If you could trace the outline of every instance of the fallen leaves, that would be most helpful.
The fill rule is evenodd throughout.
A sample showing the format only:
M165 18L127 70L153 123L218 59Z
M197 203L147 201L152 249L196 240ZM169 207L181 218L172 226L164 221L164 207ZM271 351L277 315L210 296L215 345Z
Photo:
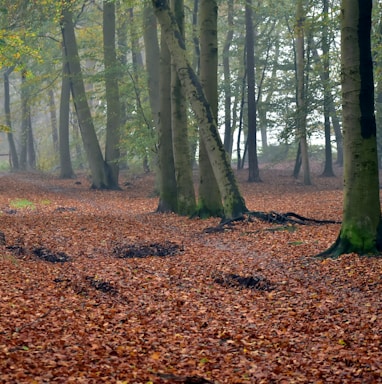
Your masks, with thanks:
M338 235L339 225L327 224L318 226L296 225L282 227L257 220L236 222L226 231L204 231L218 226L218 219L199 220L168 214L154 214L158 200L149 196L153 187L152 175L134 179L125 190L109 192L91 191L85 177L78 185L72 180L14 174L2 177L0 203L5 240L0 259L0 383L42 383L46 382L85 383L252 383L291 382L374 383L382 382L382 277L382 259L345 255L338 260L318 260L312 257L329 246ZM313 187L302 187L286 177L275 177L275 171L268 171L262 176L264 183L250 185L244 182L245 174L238 174L249 209L262 211L295 212L302 216L337 221L341 219L341 180L318 179ZM10 205L15 200L32 202L27 207Z

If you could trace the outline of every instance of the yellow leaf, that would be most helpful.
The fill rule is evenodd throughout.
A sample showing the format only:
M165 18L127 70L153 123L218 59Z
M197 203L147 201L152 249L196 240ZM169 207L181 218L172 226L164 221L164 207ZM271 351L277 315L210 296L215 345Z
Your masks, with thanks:
M150 357L151 357L151 359L155 360L159 360L161 356L162 355L158 352L153 352L155 353L152 353Z

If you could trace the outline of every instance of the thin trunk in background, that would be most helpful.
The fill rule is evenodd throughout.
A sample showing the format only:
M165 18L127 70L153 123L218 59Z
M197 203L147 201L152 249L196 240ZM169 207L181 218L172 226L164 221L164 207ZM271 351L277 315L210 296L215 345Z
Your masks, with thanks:
M74 174L72 166L70 150L69 128L70 112L70 83L68 63L67 62L65 53L63 48L63 64L62 68L61 91L60 103L59 122L59 145L60 167L60 178L65 179L72 178Z
M48 92L49 102L49 108L51 125L52 137L53 149L55 154L59 153L59 142L58 135L57 120L56 105L54 91L50 88Z
M334 176L332 156L331 139L330 110L331 93L330 86L330 48L328 27L329 19L329 0L323 0L323 16L322 39L322 46L323 56L322 60L323 64L323 77L324 99L324 121L325 143L325 164L322 176L328 177L332 177Z
M9 130L7 133L7 137L9 146L9 157L10 167L12 171L17 171L19 168L19 160L15 143L12 128L12 124L10 104L10 97L9 78L10 74L14 71L14 67L10 67L5 70L3 75L4 83L4 109L6 125L8 126Z
M246 57L247 79L247 103L248 107L247 114L248 133L247 137L248 149L248 182L261 182L259 171L257 152L257 110L255 92L255 62L254 43L255 45L254 37L253 14L253 7L252 0L246 0L245 10L246 30Z
M25 82L26 84L26 76L25 71L22 71L21 76L21 125L19 151L20 154L19 159L20 160L19 164L21 170L27 170L28 140L28 127L29 123L28 112L28 100L26 87Z
M232 129L232 119L231 104L232 92L231 88L232 86L231 82L230 53L230 49L233 38L234 28L233 30L234 4L233 0L228 0L227 7L227 17L228 29L225 40L223 50L223 56L224 98L224 147L230 159L231 159L232 155L232 148L233 142L232 138L233 134Z
M160 101L159 87L160 77L160 67L158 64L158 57L160 57L160 49L158 39L158 35L156 18L152 8L148 3L145 6L143 15L144 19L144 34L143 34L145 50L145 63L147 72L148 82L149 99L154 127L156 129L158 129L159 123Z
M297 4L296 23L295 31L296 37L296 67L297 89L297 108L296 115L297 125L297 137L299 141L301 149L301 159L303 171L303 181L304 185L311 185L307 138L307 124L305 92L305 50L304 45L305 25L305 15L303 5L303 0L298 0Z

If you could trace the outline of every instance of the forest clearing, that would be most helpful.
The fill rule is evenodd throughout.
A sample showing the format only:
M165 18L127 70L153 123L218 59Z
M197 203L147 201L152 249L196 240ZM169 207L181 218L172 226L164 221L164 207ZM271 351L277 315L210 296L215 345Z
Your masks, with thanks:
M340 228L339 224L309 225L267 223L249 217L220 228L218 218L202 220L155 212L159 200L154 194L154 178L151 174L132 177L123 176L122 191L98 191L89 189L90 183L86 177L64 180L36 173L30 174L17 173L2 175L0 186L1 231L6 235L0 258L0 383L330 383L382 383L382 262L381 258L344 255L337 260L313 258L333 243ZM340 221L342 212L342 178L314 177L312 186L305 186L291 176L291 170L263 168L262 183L247 183L244 170L236 174L249 210L269 212L292 212L314 219Z

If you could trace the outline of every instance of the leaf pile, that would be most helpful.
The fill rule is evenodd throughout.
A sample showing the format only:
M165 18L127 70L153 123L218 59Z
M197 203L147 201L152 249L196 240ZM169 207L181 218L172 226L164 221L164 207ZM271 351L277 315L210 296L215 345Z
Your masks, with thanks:
M2 175L0 186L0 208L5 244L0 245L0 383L217 383L382 383L382 258L348 254L336 260L320 260L312 257L332 245L338 234L340 224L302 225L284 226L256 219L234 222L224 231L204 231L219 226L219 218L203 220L155 213L158 201L153 197L154 180L152 175L124 178L122 191L93 191L85 176L73 181L35 174ZM342 207L341 178L313 178L314 186L303 186L282 169L262 169L263 184L247 184L245 171L237 174L249 210L265 212L294 212L303 217L340 222ZM7 213L19 199L33 203L33 208L19 205L13 214Z

